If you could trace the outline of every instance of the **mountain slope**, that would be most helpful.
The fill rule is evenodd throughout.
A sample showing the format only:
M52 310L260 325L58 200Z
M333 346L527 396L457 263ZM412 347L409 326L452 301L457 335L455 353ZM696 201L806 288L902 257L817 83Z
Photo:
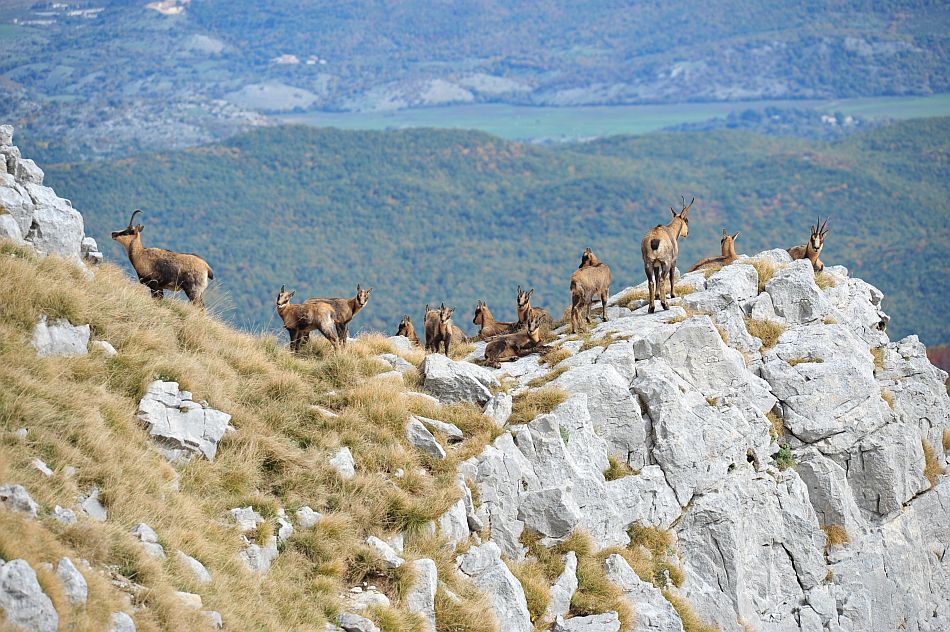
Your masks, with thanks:
M620 137L552 149L507 142L481 133L453 131L348 132L296 127L263 129L204 147L93 164L56 165L47 168L47 180L84 212L87 225L110 259L122 260L125 255L107 236L125 224L133 207L145 210L145 244L201 253L211 262L225 295L217 305L232 322L249 327L280 328L272 304L281 283L298 290L298 296L350 295L358 282L376 288L369 306L354 324L391 331L405 312L418 321L424 304L443 301L458 306L462 327L471 333L469 310L477 299L487 300L499 318L512 319L515 285L535 286L537 302L559 314L568 303L567 281L585 247L590 246L614 268L615 288L636 284L643 278L638 241L648 228L668 217L668 208L684 194L697 196L689 237L682 243L681 268L718 252L721 228L743 231L736 248L742 253L803 243L817 214L833 217L824 261L844 265L886 291L895 336L917 331L931 345L950 339L946 321L950 252L950 223L945 184L950 178L950 120L928 119L896 124L832 143L765 137L729 131Z

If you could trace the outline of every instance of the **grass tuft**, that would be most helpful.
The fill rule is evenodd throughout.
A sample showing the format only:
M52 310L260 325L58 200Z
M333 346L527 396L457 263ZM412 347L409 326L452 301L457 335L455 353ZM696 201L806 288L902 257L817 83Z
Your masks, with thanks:
M663 594L677 612L681 620L684 632L720 632L720 627L703 621L686 599L670 590L664 590Z
M939 476L946 474L946 468L938 459L931 443L927 439L922 439L921 442L925 460L924 475L930 483L931 487L935 486Z
M850 542L851 540L850 536L844 526L836 524L831 524L827 525L821 525L821 529L826 533L826 541L825 550L826 554L833 546L841 546Z
M771 456L779 470L783 471L790 468L794 468L795 464L794 457L789 444L785 443L786 444L781 444L780 449Z
M512 561L505 561L508 567L518 580L524 590L530 615L532 622L539 622L543 616L550 601L550 593L549 586L551 582L544 573L545 568L539 560L530 558L520 562Z
M568 394L563 390L552 387L545 387L540 389L528 390L514 397L512 404L512 413L507 424L512 425L527 423L539 415L549 413L568 398Z
M609 455L608 458L609 465L608 469L604 472L604 476L607 481L610 481L637 474L638 473L625 462L613 455Z
M893 393L889 390L885 388L881 388L881 397L893 411L895 407L895 398Z
M788 329L783 325L779 323L767 320L759 320L746 317L745 322L749 334L761 340L762 344L761 350L763 353L776 345L780 336Z
M555 348L541 356L540 362L552 368L562 361L571 357L572 353L568 349L562 348Z
M750 265L756 270L758 277L758 293L765 292L765 287L768 282L781 267L779 265L767 260L751 260L745 263L745 265Z
M815 282L818 287L823 290L836 287L837 283L836 279L831 273L824 271L815 274Z
M785 429L783 420L779 414L773 410L770 410L766 415L771 424L771 427L769 431L770 436L773 442L778 442L785 436Z
M877 347L869 349L873 357L875 374L876 373L884 368L885 349L884 347Z
M942 437L942 445L945 452L950 452L950 428L948 428L943 430Z
M825 361L821 358L803 357L794 358L787 361L790 366L796 366L800 364L811 363L822 363Z
M566 366L559 366L543 375L533 379L526 384L530 388L539 388L554 380L564 373L569 370L570 367Z

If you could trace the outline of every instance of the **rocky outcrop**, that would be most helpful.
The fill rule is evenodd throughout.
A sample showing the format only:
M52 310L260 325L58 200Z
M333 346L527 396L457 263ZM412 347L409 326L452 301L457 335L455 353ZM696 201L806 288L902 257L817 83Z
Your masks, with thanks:
M156 380L149 384L145 395L139 403L137 417L146 427L156 446L172 462L185 462L197 454L212 461L216 453L218 443L229 429L230 415L209 407L206 402L194 402L190 392L179 390L178 382L167 382Z
M500 548L491 541L479 546L475 546L457 559L458 570L471 579L474 584L485 593L501 629L507 632L531 632L533 628L523 588L502 560Z
M6 622L24 629L39 632L56 632L59 622L59 618L51 600L44 592L37 579L35 571L25 560L17 559L4 563L0 559L0 610Z
M59 319L49 322L44 314L35 326L31 342L39 357L81 356L87 354L90 335L90 325L73 325L64 319Z
M423 387L443 403L453 403L465 401L484 406L493 397L490 389L499 385L491 371L468 362L452 360L441 354L436 353L427 355L420 368L424 377Z
M0 487L0 506L7 510L14 511L26 514L29 518L36 518L39 506L33 499L22 485L16 484L5 484Z

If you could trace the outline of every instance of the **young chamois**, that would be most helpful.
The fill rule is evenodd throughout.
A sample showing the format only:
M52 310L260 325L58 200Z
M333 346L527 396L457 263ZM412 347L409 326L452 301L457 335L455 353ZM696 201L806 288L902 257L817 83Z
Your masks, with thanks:
M203 294L214 274L209 264L198 255L174 252L158 248L147 248L142 245L141 234L145 227L141 224L133 226L134 218L142 211L135 209L127 226L124 230L111 232L111 237L125 249L140 282L148 287L153 298L163 299L165 289L176 291L183 290L191 302L204 309Z
M340 344L345 346L349 333L349 325L356 314L366 306L373 288L363 290L358 283L356 290L356 296L350 299L342 298L311 298L306 300L305 304L321 303L329 305L333 308L333 318Z
M608 266L600 261L588 247L584 252L578 269L572 274L570 283L571 301L571 317L572 333L577 333L580 328L580 320L583 313L587 323L591 324L591 312L593 300L599 298L602 305L602 317L604 322L608 321L607 312L607 301L612 280L612 275Z
M535 290L533 288L529 291L523 291L520 284L517 289L517 306L518 326L525 327L530 320L536 316L540 317L543 323L553 323L547 311L541 308L532 307L530 303L531 296Z
M543 321L542 317L535 315L528 321L526 330L501 336L494 339L487 344L485 350L486 365L496 368L500 367L500 361L515 359L533 352L539 352L548 348L540 343L540 329Z
M396 336L404 336L409 339L411 343L419 346L420 342L415 330L414 326L409 315L404 315L398 326Z
M689 269L688 272L696 271L711 265L718 265L722 267L735 261L737 257L734 246L734 242L740 234L740 231L733 235L729 235L723 227L721 242L721 256L705 258Z
M683 196L683 206L678 214L671 206L672 219L668 225L657 225L646 234L641 243L641 252L648 284L649 305L648 312L655 313L655 300L659 299L664 310L669 309L666 297L666 292L663 286L668 277L669 283L669 298L675 298L674 285L674 275L678 253L678 239L688 237L688 213L695 199L687 205Z
M792 260L796 260L807 258L811 261L814 271L819 272L823 271L824 265L819 258L824 245L824 238L828 231L827 225L829 217L822 225L819 215L817 224L810 227L810 236L809 241L805 244L796 246L787 250L791 256Z
M443 302L439 309L431 309L426 304L424 325L426 341L425 346L426 351L438 352L440 345L444 347L444 354L448 357L450 345L454 342L456 343L465 341L465 334L451 321L455 308L446 308Z
M474 315L473 324L480 326L479 335L484 341L494 337L510 333L518 329L519 323L506 322L496 321L487 305L484 301L479 300L476 305Z
M282 320L290 338L290 347L292 352L297 353L301 345L307 342L311 330L318 329L334 347L338 348L340 344L333 319L334 313L333 307L326 303L313 303L291 304L290 301L296 291L287 292L283 284L277 296L276 309L278 314Z

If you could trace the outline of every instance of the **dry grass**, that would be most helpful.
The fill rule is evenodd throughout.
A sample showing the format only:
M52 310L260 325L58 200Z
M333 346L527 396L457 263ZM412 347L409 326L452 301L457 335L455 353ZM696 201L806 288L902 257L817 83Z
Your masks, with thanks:
M837 324L837 320L831 316L827 316L823 319L823 323L827 325L832 325Z
M635 475L638 473L625 462L613 455L608 456L609 467L604 473L605 480L610 481L619 479L628 476Z
M629 308L630 304L636 301L645 301L648 297L648 292L646 288L636 288L621 297L616 301L615 305L619 307Z
M790 366L796 366L800 364L813 363L822 363L825 361L821 358L801 357L797 358L794 358L787 361Z
M555 348L541 356L540 362L552 368L564 360L571 357L573 354L568 349L562 348Z
M540 389L528 390L513 398L512 411L508 424L513 425L527 423L539 415L549 413L568 398L568 394L563 390L552 387L545 387Z
M873 357L874 367L875 374L878 370L879 371L884 369L885 347L876 347L869 349Z
M921 444L925 460L924 475L930 483L931 487L935 486L939 476L946 474L946 468L938 459L931 443L925 439L921 439Z
M552 381L564 373L568 371L570 367L566 366L560 366L539 377L532 379L526 385L531 388L539 388Z
M545 576L543 566L538 560L529 558L519 562L509 560L505 562L507 566L519 581L524 590L532 623L540 622L548 606L551 597L549 588L551 581Z
M784 267L767 260L750 260L742 264L751 266L756 270L758 277L758 292L761 293L765 291L765 287L768 282L774 275L777 271Z
M720 628L713 624L708 623L702 620L686 599L670 590L664 590L663 594L680 616L683 626L684 632L719 632Z
M84 610L71 610L54 587L49 591L60 611L63 630L105 630L110 612L121 609L123 595L98 571L113 568L144 587L132 596L138 630L208 629L204 616L180 605L173 592L184 589L201 594L206 608L220 611L229 629L317 630L340 609L337 595L364 576L390 594L395 606L371 614L384 629L414 629L416 619L400 609L399 592L407 577L381 568L362 543L368 533L383 536L403 529L413 534L456 501L455 465L478 451L499 432L475 407L437 407L403 397L404 385L365 379L389 368L373 356L386 347L376 335L350 343L343 353L332 353L325 341L314 339L297 357L287 352L285 339L240 333L178 299L154 302L143 287L128 280L118 267L102 266L91 282L78 267L55 258L35 259L27 252L0 247L0 417L0 481L22 483L43 508L43 518L32 523L11 512L0 512L0 557L54 563L63 556L90 561L90 601ZM147 385L158 377L178 381L182 389L231 414L236 431L222 439L215 462L197 460L175 469L155 451L133 412ZM290 513L306 504L326 515L315 529L293 535L266 576L249 574L236 556L243 546L239 534L222 519L229 508L251 504L269 518L282 506ZM41 314L92 325L93 338L109 340L119 352L117 357L37 358L29 344L33 324ZM455 573L449 552L439 557L439 545L409 537L406 557L436 556L441 579L463 598L440 615L450 627L485 630L485 604L479 593ZM432 463L405 444L404 425L410 411L456 423L468 436L444 461ZM200 587L172 555L164 562L147 557L126 531L140 520L153 526L170 555L178 548L204 562L215 581ZM104 525L84 521L67 528L46 515L52 505L75 506L77 495L98 484L110 518ZM357 476L344 482L325 462L341 444L350 447L357 464ZM56 473L48 480L29 465L34 457L43 458ZM27 439L15 439L10 431L28 426ZM323 406L337 413L335 417L321 414L311 406ZM62 473L67 464L78 470L71 478ZM400 480L390 475L399 467L407 472Z
M761 350L763 353L775 346L779 338L787 329L784 325L772 321L764 320L759 320L746 317L745 320L746 327L749 334L762 340L762 346Z
M943 430L942 437L942 445L945 452L950 452L950 428Z
M881 388L881 397L893 411L895 407L895 398L893 393L889 390L885 388Z
M775 443L779 441L785 436L785 429L783 421L780 415L771 409L766 415L771 424L771 427L769 432L770 436Z
M714 274L719 271L724 267L722 262L715 262L704 265L703 269L704 278L708 279Z
M850 542L851 538L844 526L836 524L830 524L828 525L821 525L821 529L825 532L826 538L825 552L827 553L833 546L841 546Z
M836 279L831 273L823 271L815 274L815 281L817 286L822 290L836 287L837 283Z

